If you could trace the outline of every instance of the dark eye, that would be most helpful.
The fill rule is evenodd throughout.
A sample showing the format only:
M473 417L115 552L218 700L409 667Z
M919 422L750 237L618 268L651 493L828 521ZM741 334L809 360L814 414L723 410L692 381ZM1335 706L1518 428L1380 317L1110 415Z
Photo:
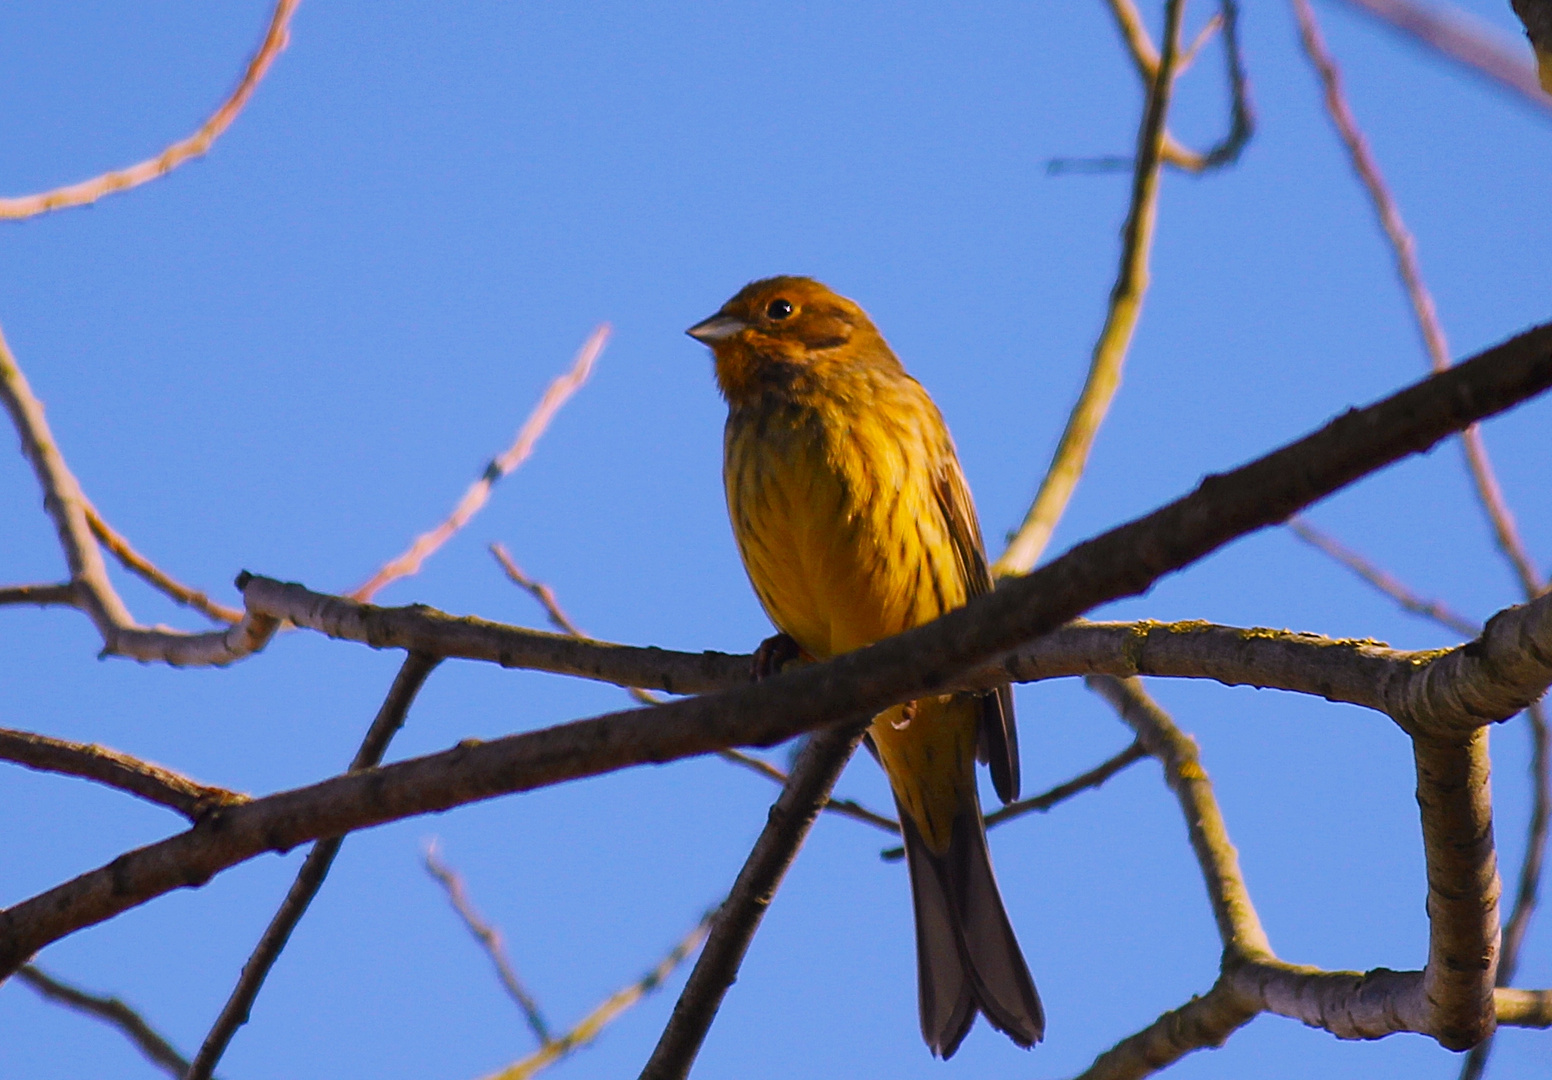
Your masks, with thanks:
M776 299L771 302L766 310L766 317L774 321L783 320L791 316L794 310L793 306L787 299Z

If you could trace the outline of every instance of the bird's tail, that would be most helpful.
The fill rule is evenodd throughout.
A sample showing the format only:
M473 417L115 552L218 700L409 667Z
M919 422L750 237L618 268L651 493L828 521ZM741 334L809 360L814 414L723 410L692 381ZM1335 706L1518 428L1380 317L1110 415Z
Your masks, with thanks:
M1044 1036L1043 1008L1003 905L991 865L977 796L972 789L968 802L955 817L948 850L941 855L931 852L908 813L900 814L915 911L920 1018L923 1036L934 1055L951 1058L973 1023L977 1010L1021 1047L1029 1048Z

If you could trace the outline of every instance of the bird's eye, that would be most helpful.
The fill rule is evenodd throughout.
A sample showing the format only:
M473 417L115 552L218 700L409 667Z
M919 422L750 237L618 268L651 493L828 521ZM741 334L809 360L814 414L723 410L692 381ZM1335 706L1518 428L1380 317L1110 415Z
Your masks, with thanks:
M774 321L781 321L791 316L794 310L793 306L787 299L776 299L769 304L766 310L766 317Z

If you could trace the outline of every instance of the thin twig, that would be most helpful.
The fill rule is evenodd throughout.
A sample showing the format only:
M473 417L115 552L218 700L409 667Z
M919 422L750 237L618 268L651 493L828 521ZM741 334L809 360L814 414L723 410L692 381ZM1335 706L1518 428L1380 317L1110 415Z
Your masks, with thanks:
M231 625L241 622L243 611L212 600L203 592L182 584L151 563L147 558L134 549L127 539L108 524L89 500L83 507L88 525L96 538L129 570L182 606L193 607L215 622Z
M343 842L343 836L320 838L307 856L290 890L245 964L238 981L187 1072L186 1080L208 1080L237 1030L248 1021L251 1007L289 938L320 889ZM370 769L380 763L389 743L404 722L409 709L426 678L440 662L440 658L409 652L349 767L350 774Z
M600 324L589 336L576 355L570 370L553 380L506 450L489 463L481 477L470 486L449 516L432 530L418 536L404 552L385 563L365 582L349 594L353 599L369 600L387 584L418 572L424 561L461 529L488 502L493 485L525 462L556 413L586 381L611 332L608 324Z
M1535 67L1525 61L1523 55L1492 39L1480 29L1457 13L1405 0L1343 0L1350 6L1360 10L1436 53L1456 62L1468 70L1511 92L1521 101L1552 114L1552 92L1539 85Z
M1046 812L1055 806L1084 791L1098 788L1109 779L1132 764L1149 756L1141 741L1134 741L1128 747L1095 767L1039 795L1007 804L985 817L984 826L990 829L1032 812ZM881 850L880 857L886 861L897 861L904 858L904 848L899 846Z
M536 1000L523 985L506 954L501 932L484 919L473 906L461 877L439 858L437 845L433 840L424 851L424 864L428 872L443 888L451 905L471 935L476 939L491 962L503 987L522 1012L528 1025L541 1046L548 1046L552 1041L550 1031Z
M10 761L32 769L89 779L174 810L195 823L213 808L238 805L251 800L249 796L223 788L202 784L174 771L114 750L92 744L82 744L39 734L0 728L0 760Z
M218 137L223 134L246 104L278 55L289 43L288 23L300 0L278 0L262 44L250 61L240 82L231 95L194 134L168 147L157 156L122 170L107 173L79 183L28 196L0 198L0 219L23 219L61 209L91 204L106 195L135 187L165 175L182 164L206 153Z
M1480 625L1454 611L1440 601L1423 597L1390 574L1315 526L1302 516L1295 516L1288 521L1288 527L1298 538L1344 566L1380 592L1388 596L1405 610L1430 620L1445 628L1468 637L1474 637L1480 630Z
M502 544L494 542L488 548L510 581L529 593L543 608L551 624L564 633L583 641L595 640L581 630L560 605L552 588L530 577L520 569ZM899 835L899 823L892 818L869 809L850 799L827 798L823 809ZM787 773L756 757L731 748L718 751L718 757L756 773L779 785L784 785L788 779ZM661 704L664 699L640 687L626 687L633 699L644 705Z
M1369 146L1350 109L1342 89L1340 73L1322 37L1308 0L1292 0L1299 21L1301 42L1322 83L1325 104L1349 156L1352 167L1366 189L1391 248L1399 277L1408 298L1433 371L1447 371L1452 364L1449 346L1431 294L1423 278L1415 244ZM1516 573L1528 599L1543 588L1540 574L1528 557L1489 460L1478 429L1474 424L1461 433L1462 444L1477 497L1492 527L1495 540Z
M687 1075L769 905L820 810L821 805L860 741L868 721L850 720L815 733L803 747L786 786L769 813L768 820L716 917L706 944L676 1004L673 1014L641 1075L642 1080L680 1080Z
M1095 676L1084 679L1087 687L1109 702L1123 721L1136 732L1138 742L1163 765L1166 782L1177 798L1209 897L1224 952L1238 958L1270 958L1273 952L1252 902L1211 783L1201 763L1198 746L1147 693L1139 680Z
M650 971L633 983L610 996L561 1037L547 1043L532 1055L484 1078L484 1080L525 1080L594 1041L605 1027L623 1012L659 988L682 962L694 952L705 939L716 913L713 909Z
M1091 447L1119 385L1121 373L1149 283L1148 264L1156 214L1163 142L1178 52L1183 0L1169 0L1163 49L1137 136L1137 158L1128 213L1122 233L1122 250L1103 328L1094 348L1086 382L1072 410L1053 459L1025 519L992 570L998 576L1025 574L1034 566L1061 517L1085 467Z
M114 1027L133 1043L146 1059L176 1080L183 1080L190 1063L134 1009L117 997L93 994L55 978L34 965L28 964L17 970L17 978L46 999L99 1019Z
M250 613L228 630L194 634L159 628L146 628L137 624L110 582L100 548L88 522L86 497L53 438L43 409L0 331L0 402L9 414L43 496L44 509L52 522L69 571L71 605L89 616L103 641L103 655L123 655L147 662L158 661L177 666L227 665L263 648L279 625L275 620ZM62 594L50 591L42 595L60 601Z
M1174 70L1177 79L1191 64L1216 29L1223 29L1225 63L1230 93L1230 125L1225 137L1206 151L1196 151L1180 143L1165 125L1161 153L1163 164L1198 175L1233 164L1254 135L1255 117L1240 51L1237 0L1220 0L1220 12L1210 19L1189 48L1183 50ZM1109 0L1109 6L1133 61L1134 68L1147 88L1157 79L1159 56L1133 0ZM1136 157L1103 156L1092 158L1060 158L1047 161L1047 173L1054 175L1074 173L1107 173L1133 170Z

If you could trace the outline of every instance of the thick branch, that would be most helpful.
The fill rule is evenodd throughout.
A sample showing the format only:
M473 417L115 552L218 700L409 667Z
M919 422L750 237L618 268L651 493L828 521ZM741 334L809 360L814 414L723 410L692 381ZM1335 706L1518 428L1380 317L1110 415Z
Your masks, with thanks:
M1072 622L992 663L973 666L944 684L955 689L983 689L1005 682L1089 675L1185 677L1300 692L1408 716L1412 730L1460 734L1511 715L1540 695L1552 680L1552 598L1500 612L1479 641L1452 650L1402 651L1378 643L1263 628L1237 628L1202 622ZM422 605L384 609L247 574L240 583L251 611L340 638L384 648L400 648L679 693L708 693L747 686L750 657L713 652L691 653L615 644L450 615Z
M33 769L90 779L176 811L193 822L215 807L238 805L250 801L248 796L223 788L202 784L171 770L95 744L82 744L39 734L0 728L0 758Z
M1208 477L1195 492L1153 513L1087 542L1029 575L915 630L819 664L796 667L760 684L478 744L470 741L444 753L342 777L211 815L192 831L131 853L0 913L0 973L8 972L49 942L178 887L202 883L214 873L258 854L412 815L634 765L703 753L735 745L770 745L843 716L874 715L889 705L938 691L970 669L1056 628L1094 605L1142 591L1163 575L1201 558L1234 537L1273 523L1355 479L1552 385L1552 328L1540 328L1363 410L1350 411L1313 435L1225 475Z

